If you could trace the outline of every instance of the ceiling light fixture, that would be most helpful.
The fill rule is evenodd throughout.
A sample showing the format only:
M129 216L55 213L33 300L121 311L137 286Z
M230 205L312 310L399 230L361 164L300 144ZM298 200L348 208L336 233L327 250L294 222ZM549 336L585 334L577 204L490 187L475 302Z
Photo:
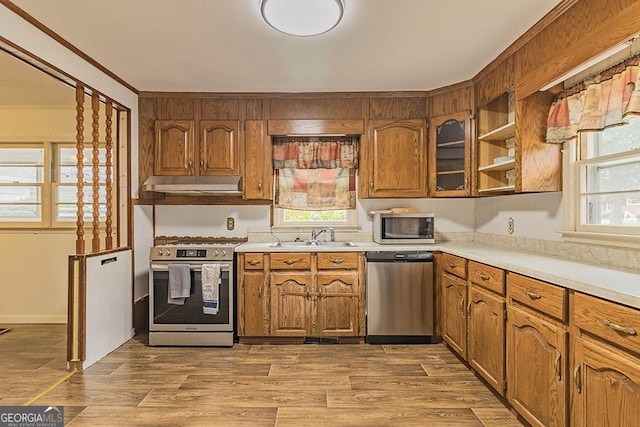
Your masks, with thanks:
M296 36L312 36L324 33L335 27L340 21L343 15L344 9L344 0L261 0L261 12L264 19L271 27L283 33Z

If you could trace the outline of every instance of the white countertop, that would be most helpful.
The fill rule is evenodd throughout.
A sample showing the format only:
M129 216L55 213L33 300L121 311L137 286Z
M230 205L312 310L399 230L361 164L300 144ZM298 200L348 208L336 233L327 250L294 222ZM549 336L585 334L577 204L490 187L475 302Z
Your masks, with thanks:
M382 245L371 242L355 242L356 246L338 247L332 246L282 247L271 247L271 243L246 243L236 247L236 252L348 252L424 250L441 251L524 275L605 299L640 309L640 272L623 271L602 265L593 265L535 253L465 241L452 241L430 245Z

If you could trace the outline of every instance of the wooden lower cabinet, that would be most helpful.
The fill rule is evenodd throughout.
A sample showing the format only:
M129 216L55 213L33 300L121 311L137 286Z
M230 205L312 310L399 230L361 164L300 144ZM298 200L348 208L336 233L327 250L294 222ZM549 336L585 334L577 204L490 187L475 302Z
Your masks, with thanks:
M465 280L445 272L442 276L441 281L441 293L443 302L442 313L443 319L442 338L449 346L461 356L466 359L467 355L467 316L466 312L467 298L467 285Z
M265 263L268 262L268 257L264 257L262 253L249 253L245 254L240 254L238 260L239 270L237 312L238 322L238 334L241 336L262 337L270 335L270 295L268 275L265 271Z
M640 417L640 340L639 332L640 318L640 310L603 300L576 292L573 298L575 335L572 341L573 348L571 395L571 426L612 426L629 427L639 425Z
M469 288L468 319L468 364L480 375L497 391L504 396L506 386L505 379L505 297L497 296L472 284Z
M272 272L270 276L271 282L271 336L292 336L303 337L311 334L312 327L312 306L310 296L312 284L311 273Z
M358 336L359 284L357 271L339 273L333 272L319 272L317 276L317 283L318 295L311 300L315 305L317 328L312 328L312 334L317 331L320 336Z
M566 426L568 390L566 374L568 338L566 329L558 326L538 316L510 305L508 309L507 338L507 391L508 401L519 414L533 426Z
M640 422L640 361L637 357L623 352L600 340L587 337L574 339L574 359L572 369L572 398L571 425L596 427L605 426L628 427L638 426Z
M364 253L287 253L241 254L239 259L238 302L238 336L243 337L364 337Z

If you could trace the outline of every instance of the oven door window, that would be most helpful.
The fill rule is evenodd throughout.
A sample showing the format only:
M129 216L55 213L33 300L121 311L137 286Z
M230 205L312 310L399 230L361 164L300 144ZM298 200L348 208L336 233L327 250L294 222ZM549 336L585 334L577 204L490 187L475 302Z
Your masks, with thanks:
M173 325L226 324L230 324L230 300L229 271L221 271L221 282L219 286L219 309L217 314L204 314L203 308L201 272L191 270L191 292L190 297L185 299L184 305L168 304L168 271L153 271L153 323L157 325Z

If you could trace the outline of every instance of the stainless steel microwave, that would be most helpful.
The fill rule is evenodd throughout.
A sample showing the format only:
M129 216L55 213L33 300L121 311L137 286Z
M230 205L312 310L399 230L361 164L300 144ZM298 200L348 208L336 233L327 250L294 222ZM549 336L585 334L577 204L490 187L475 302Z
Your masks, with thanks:
M375 213L373 219L373 241L380 244L424 244L435 243L434 232L434 213Z

